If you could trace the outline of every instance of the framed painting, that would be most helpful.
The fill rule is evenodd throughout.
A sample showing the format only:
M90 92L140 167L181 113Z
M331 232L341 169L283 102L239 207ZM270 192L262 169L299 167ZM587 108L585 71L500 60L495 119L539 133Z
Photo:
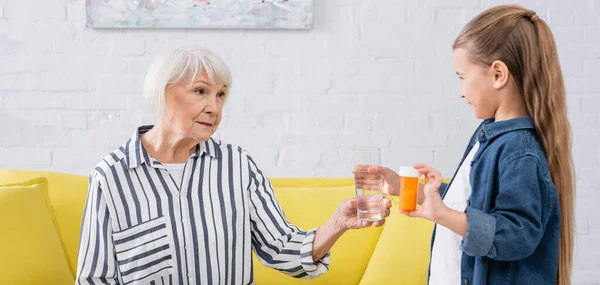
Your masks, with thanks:
M87 27L96 28L194 28L217 29L311 29L313 22L313 0L86 0Z

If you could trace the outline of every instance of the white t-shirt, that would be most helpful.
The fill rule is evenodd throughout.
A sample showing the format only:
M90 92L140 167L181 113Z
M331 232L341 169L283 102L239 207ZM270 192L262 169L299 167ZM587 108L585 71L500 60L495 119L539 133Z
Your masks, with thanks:
M177 185L180 187L183 174L185 163L163 163L162 165L167 169Z
M461 285L461 266L462 252L460 248L462 237L443 226L437 224L432 253L429 285ZM450 208L459 211L464 212L467 206L467 202L471 193L470 177L471 163L475 154L480 146L477 141L463 162L458 171L443 200L444 204Z

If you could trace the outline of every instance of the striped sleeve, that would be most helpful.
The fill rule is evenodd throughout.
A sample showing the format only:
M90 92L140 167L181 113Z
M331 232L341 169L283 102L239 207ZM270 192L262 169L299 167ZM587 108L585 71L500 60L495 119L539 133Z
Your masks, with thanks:
M250 188L252 245L257 255L262 264L296 278L311 279L328 271L330 259L329 253L317 262L313 262L312 255L313 241L316 229L306 232L288 222L275 196L270 182L258 168L252 159L248 157L248 167L250 174Z
M105 198L103 197L101 183L102 176L96 169L90 177L89 189L83 217L78 256L78 263L76 275L76 284L80 285L87 284L119 284L117 277L117 265L115 261L115 255L113 246L112 235L111 220Z

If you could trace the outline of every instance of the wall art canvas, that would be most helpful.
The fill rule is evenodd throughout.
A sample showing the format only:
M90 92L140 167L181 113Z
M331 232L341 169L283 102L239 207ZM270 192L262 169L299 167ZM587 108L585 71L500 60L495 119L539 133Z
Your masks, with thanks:
M218 29L311 29L313 22L313 0L86 0L87 27L96 28L195 28Z

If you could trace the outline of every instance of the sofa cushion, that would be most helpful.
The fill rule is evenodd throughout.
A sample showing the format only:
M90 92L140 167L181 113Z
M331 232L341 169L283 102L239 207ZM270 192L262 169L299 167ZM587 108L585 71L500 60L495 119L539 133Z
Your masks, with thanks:
M71 284L75 281L69 267L53 217L48 207L47 190L47 182L45 178L39 178L16 184L0 185L0 228L3 234L0 234L0 284L18 284L22 285L45 284Z
M354 183L352 179L318 178L310 179L290 179L281 178L277 179L271 179L276 195L288 220L305 231L318 227L327 221L333 214L341 201L355 196ZM312 281L298 280L272 269L264 267L254 255L255 281L259 284L265 285L274 284L284 284L288 285L299 284L358 284L368 263L383 228L372 228L348 231L336 243L331 250L330 271Z
M396 196L392 201L392 210L390 215L387 219L383 231L362 279L360 285L388 284L393 285L425 285L427 282L429 258L430 254L430 241L434 223L421 218L410 218L399 213L399 206Z
M37 177L45 177L48 182L48 194L52 212L56 221L61 239L67 255L71 271L74 276L77 264L79 239L82 219L88 188L88 177L79 175L66 174L53 172L22 170L14 170L0 169L0 184L15 183Z

